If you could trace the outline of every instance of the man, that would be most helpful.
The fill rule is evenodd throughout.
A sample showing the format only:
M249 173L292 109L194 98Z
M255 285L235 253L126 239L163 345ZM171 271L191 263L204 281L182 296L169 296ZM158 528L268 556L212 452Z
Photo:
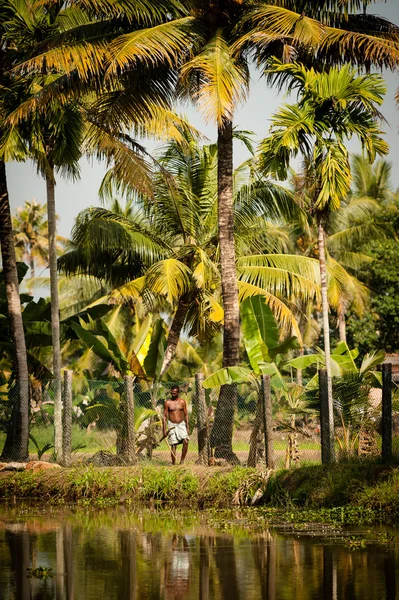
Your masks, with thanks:
M164 407L163 431L164 437L167 433L169 442L171 449L171 454L172 464L175 465L176 459L176 453L177 445L182 443L182 452L180 464L183 464L187 454L189 439L189 429L187 407L185 400L179 397L179 387L176 385L171 388L171 394L172 398L166 401Z

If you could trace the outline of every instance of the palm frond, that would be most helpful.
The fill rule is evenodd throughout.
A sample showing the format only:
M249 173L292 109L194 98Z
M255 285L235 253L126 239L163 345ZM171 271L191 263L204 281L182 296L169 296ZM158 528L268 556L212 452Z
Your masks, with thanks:
M191 287L192 273L190 269L180 261L173 258L163 260L159 261L152 265L147 271L145 277L145 286L153 293L165 296L168 301L172 304L180 297L189 291Z
M246 64L234 58L227 42L224 38L222 31L218 31L214 37L207 44L202 52L183 65L181 69L181 84L189 90L206 121L216 121L217 125L222 125L225 119L231 119L235 108L240 101L244 100L248 91L248 82L249 78Z
M386 33L379 36L370 34L331 27L326 27L323 37L320 43L319 48L321 53L334 49L339 54L341 63L348 62L358 62L361 64L366 62L390 69L395 68L399 63L399 41L397 33Z
M86 153L94 155L100 158L104 158L113 165L108 172L101 186L101 193L104 194L111 184L117 182L120 190L123 192L133 186L137 190L148 195L153 195L152 176L152 166L148 159L148 155L140 145L126 136L125 135L123 140L121 135L107 130L95 123L91 123L87 131L84 142Z
M132 65L139 61L152 65L160 63L164 63L171 67L176 67L183 55L187 55L196 38L190 34L190 26L194 21L193 17L183 17L183 18L159 24L151 28L141 29L120 36L110 44L110 56L108 68L108 73L113 73Z

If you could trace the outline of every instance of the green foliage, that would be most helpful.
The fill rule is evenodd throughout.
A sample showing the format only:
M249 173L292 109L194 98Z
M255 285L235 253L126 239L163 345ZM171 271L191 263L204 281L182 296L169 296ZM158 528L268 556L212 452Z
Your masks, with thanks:
M35 446L37 450L37 454L38 460L41 460L43 455L48 451L53 448L54 448L54 444L52 443L46 443L41 447L36 439L31 432L29 435L29 439L32 441Z
M161 469L155 469L151 467L147 467L142 470L141 481L142 487L141 494L143 498L147 499L152 498L165 501L182 500L190 500L195 497L199 490L199 478L190 472L185 470Z
M152 499L168 502L190 503L190 507L226 507L235 502L240 491L245 491L245 505L261 489L267 508L261 508L258 514L261 527L265 521L290 523L312 521L352 524L398 521L399 515L399 471L397 467L385 466L369 460L354 460L345 463L328 466L320 465L276 472L267 480L257 470L239 467L225 471L210 470L205 478L203 472L180 468L144 466L121 469L86 467L81 466L67 470L9 473L0 478L0 497L40 499L45 495L49 502L70 501L105 506L122 502L137 504ZM257 521L258 517L251 511L247 522ZM219 516L211 513L210 518L217 521ZM222 521L227 521L222 514Z
M266 362L270 361L269 349L276 347L278 344L278 329L277 324L270 308L266 303L264 296L256 295L245 299L240 306L241 324L245 347L253 370L258 374L260 373L260 363Z
M43 580L54 577L52 569L47 567L39 566L40 567L32 568L28 568L28 577L32 577L38 579Z
M279 333L277 324L272 312L263 295L256 295L246 298L240 305L241 325L245 348L252 368L253 373L246 367L226 367L218 370L206 379L203 384L206 389L223 385L250 381L253 375L267 374L274 376L283 385L282 377L274 361L279 355L298 347L297 337L290 337L279 344Z
M250 369L243 367L227 367L218 370L204 380L203 385L205 389L217 387L227 384L241 383L243 382L250 381L252 372Z
M367 248L373 260L367 267L363 277L372 290L371 310L361 318L352 317L348 322L348 338L359 343L360 347L368 351L378 349L388 352L399 352L399 273L397 267L399 255L399 243L394 240L383 240L369 243Z
M166 332L163 319L158 319L155 324L153 331L150 345L146 356L144 360L144 368L147 376L154 380L159 378L161 372L166 346Z
M115 339L106 325L103 321L99 320L91 324L92 329L91 331L80 324L72 322L70 326L84 345L91 350L101 359L113 367L122 374L127 373L129 366L127 359L121 351Z

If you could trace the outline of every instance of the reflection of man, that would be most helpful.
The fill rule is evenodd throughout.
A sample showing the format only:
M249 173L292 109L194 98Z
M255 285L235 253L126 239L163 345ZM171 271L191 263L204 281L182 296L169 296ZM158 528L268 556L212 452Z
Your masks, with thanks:
M189 429L187 408L185 400L179 397L179 387L175 385L171 389L171 394L172 398L166 401L164 408L163 431L164 436L168 431L168 442L171 447L171 452L172 464L174 465L176 461L176 449L178 444L182 444L181 464L183 464L187 454L189 438Z
M184 600L188 597L190 585L190 555L188 543L184 535L180 540L176 534L173 534L172 547L172 552L169 556L166 564L165 577L165 600Z

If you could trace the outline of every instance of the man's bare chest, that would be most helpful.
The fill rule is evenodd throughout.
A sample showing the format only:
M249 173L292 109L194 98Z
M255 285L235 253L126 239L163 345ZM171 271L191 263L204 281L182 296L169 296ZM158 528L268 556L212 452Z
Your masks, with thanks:
M178 400L176 401L169 401L168 406L168 411L171 412L180 411L184 410L184 406L182 401Z

